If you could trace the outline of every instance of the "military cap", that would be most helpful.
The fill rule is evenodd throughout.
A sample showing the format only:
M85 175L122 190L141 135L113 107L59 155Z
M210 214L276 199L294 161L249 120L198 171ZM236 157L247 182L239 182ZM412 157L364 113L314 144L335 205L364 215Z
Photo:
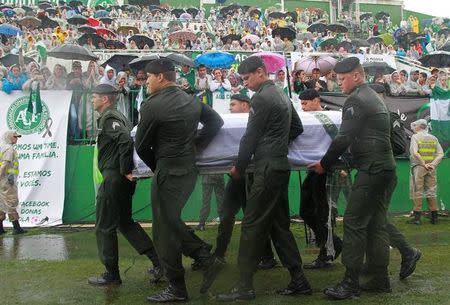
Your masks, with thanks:
M117 94L118 92L116 88L108 84L98 84L92 91L92 93L94 93L102 95L108 95Z
M369 87L375 91L377 93L385 93L386 91L385 87L381 84L377 83L371 83L373 84L369 84Z
M262 67L266 67L262 59L258 56L250 56L245 59L245 60L241 62L238 69L238 73L241 74L245 74L255 72L258 68Z
M318 92L314 89L306 89L306 90L299 94L299 99L302 100L313 100L315 98L320 98L320 96Z
M146 65L145 70L148 73L154 74L158 74L173 71L175 71L175 67L173 63L170 59L165 58L161 58L152 61Z
M360 65L360 61L359 58L355 57L348 57L339 62L335 65L334 70L335 72L341 74L348 73L352 71Z
M233 99L242 102L250 103L250 98L247 96L243 94L236 94L232 95L230 99L233 100Z

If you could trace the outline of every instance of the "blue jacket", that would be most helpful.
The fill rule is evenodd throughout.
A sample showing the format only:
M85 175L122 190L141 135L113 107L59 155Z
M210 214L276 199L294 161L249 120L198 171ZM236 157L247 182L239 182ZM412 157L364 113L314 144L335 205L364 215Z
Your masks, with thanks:
M6 93L9 94L14 90L22 90L23 85L28 79L27 75L24 73L22 73L17 77L12 74L12 72L8 72L8 78L3 78L2 90Z

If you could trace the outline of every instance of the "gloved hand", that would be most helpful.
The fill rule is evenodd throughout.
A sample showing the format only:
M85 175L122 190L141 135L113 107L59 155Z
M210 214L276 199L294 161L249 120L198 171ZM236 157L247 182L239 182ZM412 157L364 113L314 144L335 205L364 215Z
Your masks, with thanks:
M8 182L10 185L14 185L15 181L15 178L13 174L8 174L7 178Z

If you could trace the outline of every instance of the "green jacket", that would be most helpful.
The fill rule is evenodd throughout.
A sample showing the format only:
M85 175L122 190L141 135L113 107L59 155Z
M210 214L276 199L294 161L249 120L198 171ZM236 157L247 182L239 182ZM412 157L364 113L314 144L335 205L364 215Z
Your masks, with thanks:
M281 89L276 86L270 79L262 84L252 97L251 102L252 106L249 115L246 132L241 139L236 167L241 176L245 173L245 171L253 156L254 161L273 158L287 158L289 141L294 139L303 132L303 127L299 117L290 100Z
M142 104L140 111L141 118L139 122L135 139L135 143L137 152L140 157L152 170L156 169L157 163L161 160L171 160L175 162L178 159L189 160L193 165L195 161L195 151L199 149L203 149L212 139L220 129L223 124L222 118L211 107L200 102L196 97L189 95L176 86L169 86L149 96L148 100ZM202 130L198 131L198 125L200 121L203 126Z
M105 169L110 169L119 170L121 175L126 175L131 173L134 167L133 158L133 141L130 135L132 127L130 122L126 119L124 115L119 112L115 109L111 107L102 113L98 121L99 134L97 139L98 155L98 166L102 174Z
M321 161L321 165L328 170L338 162L338 158L349 148L353 158L353 162L355 167L360 170L364 170L376 173L381 170L390 170L395 169L395 162L391 146L390 137L390 132L391 126L389 113L382 99L366 84L362 84L354 89L345 101L342 111L342 120L339 132L332 142L328 150Z

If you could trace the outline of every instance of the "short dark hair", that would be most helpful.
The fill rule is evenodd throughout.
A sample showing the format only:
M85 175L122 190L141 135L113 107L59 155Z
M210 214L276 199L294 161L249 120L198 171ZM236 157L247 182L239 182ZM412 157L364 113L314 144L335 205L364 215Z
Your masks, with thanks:
M427 73L423 72L420 72L420 74L423 78L427 79L428 76Z
M200 64L197 68L197 70L200 70L201 68L205 68L207 67L203 64Z
M174 71L166 71L168 72L160 73L163 75L164 79L171 82L175 82L176 80L176 72Z

